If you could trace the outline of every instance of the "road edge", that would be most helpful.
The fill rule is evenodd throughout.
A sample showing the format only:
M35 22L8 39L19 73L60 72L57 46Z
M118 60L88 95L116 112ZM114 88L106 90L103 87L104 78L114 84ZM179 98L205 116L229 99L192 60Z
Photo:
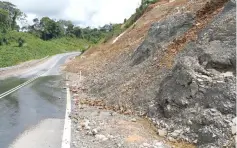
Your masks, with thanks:
M65 118L64 127L62 140L62 144L61 148L70 148L71 144L71 120L69 116L71 113L71 99L70 88L68 87L68 83L67 85L67 89L66 87L67 95L66 100L67 98Z

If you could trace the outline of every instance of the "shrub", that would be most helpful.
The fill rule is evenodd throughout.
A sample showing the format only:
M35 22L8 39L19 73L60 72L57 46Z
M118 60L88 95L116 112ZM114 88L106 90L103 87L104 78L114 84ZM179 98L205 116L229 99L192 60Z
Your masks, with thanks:
M20 37L18 40L18 46L21 47L24 45L25 41L25 40Z

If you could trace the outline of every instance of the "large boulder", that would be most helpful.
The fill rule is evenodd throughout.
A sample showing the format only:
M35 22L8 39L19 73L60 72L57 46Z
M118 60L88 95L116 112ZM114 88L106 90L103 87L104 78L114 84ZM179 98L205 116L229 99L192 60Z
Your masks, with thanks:
M233 136L231 132L232 119L236 116L236 6L235 1L229 1L224 10L215 18L213 22L209 25L200 33L196 42L192 42L187 45L181 53L179 53L175 60L175 64L170 74L162 82L156 98L157 108L157 114L159 121L158 125L162 128L167 128L172 137L172 131L174 131L181 128L182 132L179 136L180 139L185 139L191 142L197 142L199 147L220 147L233 145Z
M166 45L171 41L172 41L180 36L181 36L194 25L194 16L190 13L180 13L173 15L168 17L168 18L153 24L150 29L148 33L147 37L143 43L139 46L132 56L132 66L136 65L141 63L151 56L153 53L158 52L155 50L161 50L159 51L164 52Z

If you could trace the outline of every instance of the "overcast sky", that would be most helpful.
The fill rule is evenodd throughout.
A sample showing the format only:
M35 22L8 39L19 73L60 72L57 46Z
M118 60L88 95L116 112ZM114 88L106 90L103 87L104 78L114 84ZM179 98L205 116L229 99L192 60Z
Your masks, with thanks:
M91 26L95 27L102 26L109 23L122 23L124 19L130 17L132 13L134 13L136 8L139 6L141 0L6 0L14 4L24 12L27 14L29 22L36 17L48 16L55 19L61 19L70 20L74 23L81 26Z

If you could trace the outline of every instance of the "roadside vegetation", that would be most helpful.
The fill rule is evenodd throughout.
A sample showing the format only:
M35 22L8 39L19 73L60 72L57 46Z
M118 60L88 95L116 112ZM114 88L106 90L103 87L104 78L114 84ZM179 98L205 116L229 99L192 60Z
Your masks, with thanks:
M89 28L91 27L84 28L74 25L71 21L65 20L55 20L48 17L37 18L33 19L34 24L30 25L26 23L26 15L12 3L3 1L0 1L0 67L5 67L13 65L29 60L42 58L49 55L53 55L59 53L78 50L79 51L84 51L89 48L99 43L104 43L108 41L112 38L117 36L131 26L141 17L151 3L152 4L158 0L142 0L141 6L135 12L128 20L124 19L124 24L108 24L98 28ZM21 23L21 27L19 26L19 22Z
M31 34L27 33L14 31L10 31L5 35L5 39L6 37L8 43L1 46L0 47L0 67L4 67L14 65L24 61L27 61L33 59L37 59L42 58L48 55L52 55L65 52L78 50L79 49L86 49L91 43L84 39L78 39L74 38L66 37L55 39L49 41L45 41L38 38ZM20 41L21 38L23 40L23 44L20 48L19 45L21 45Z
M99 28L80 28L79 26L75 26L71 21L65 20L55 20L48 17L37 18L33 19L34 24L30 25L26 22L26 15L12 3L3 1L0 1L0 67L4 67L13 65L29 60L42 58L49 55L71 51L83 51L94 45L102 42L111 35L114 31L114 25L110 24L104 26Z

